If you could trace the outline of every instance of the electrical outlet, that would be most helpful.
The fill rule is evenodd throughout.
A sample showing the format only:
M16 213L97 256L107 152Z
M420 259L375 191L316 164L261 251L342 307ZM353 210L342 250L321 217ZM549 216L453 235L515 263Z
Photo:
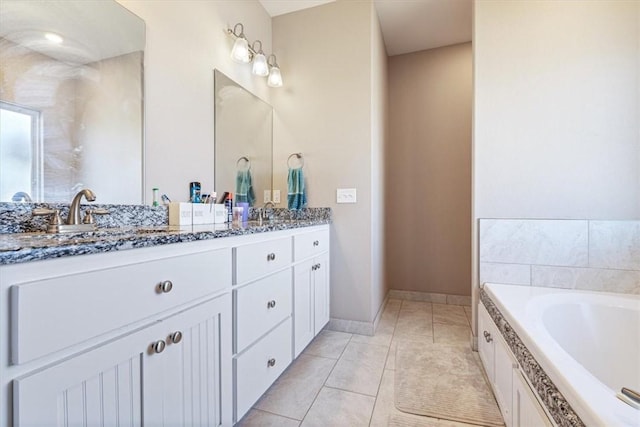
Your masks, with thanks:
M356 188L343 188L345 189L338 188L336 194L336 199L337 203L357 203L357 197Z
M280 190L273 190L273 202L274 204L278 204L281 202L280 195Z
M263 203L266 203L271 201L271 190L264 190L264 199Z

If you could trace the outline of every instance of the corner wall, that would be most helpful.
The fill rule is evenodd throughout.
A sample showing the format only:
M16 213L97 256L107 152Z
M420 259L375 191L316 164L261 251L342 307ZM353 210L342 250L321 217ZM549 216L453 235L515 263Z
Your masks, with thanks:
M333 209L331 248L331 328L373 333L372 322L382 302L384 287L382 268L382 220L379 206L382 201L382 179L378 168L385 133L383 100L386 92L381 56L384 49L377 25L377 17L372 3L339 1L273 18L273 42L285 79L283 89L273 93L274 119L274 187L286 198L287 158L292 153L301 152L305 160L304 170L310 206L327 206ZM357 188L357 204L336 204L336 188Z
M470 296L471 256L471 146L472 78L472 47L470 42L408 54L393 56L388 59L389 73L390 135L385 162L388 193L386 244L388 248L387 263L388 281L391 288L395 290L466 296Z

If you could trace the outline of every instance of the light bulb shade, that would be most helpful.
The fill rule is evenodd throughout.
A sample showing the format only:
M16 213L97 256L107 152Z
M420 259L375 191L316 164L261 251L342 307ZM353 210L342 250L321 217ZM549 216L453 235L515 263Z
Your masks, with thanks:
M234 61L242 63L249 63L250 61L249 49L247 40L242 35L235 40L231 53L231 57Z
M275 66L272 66L269 74L268 81L268 86L273 87L281 87L283 84L283 82L281 74L279 67Z
M268 76L269 72L267 61L263 53L260 52L254 56L253 63L252 71L254 75L263 76Z

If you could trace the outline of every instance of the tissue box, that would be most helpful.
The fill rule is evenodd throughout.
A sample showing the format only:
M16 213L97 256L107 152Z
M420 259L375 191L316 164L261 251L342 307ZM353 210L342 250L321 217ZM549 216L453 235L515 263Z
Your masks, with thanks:
M169 205L169 225L183 226L192 224L192 203L180 202L171 202Z
M224 205L222 204L215 204L211 206L215 207L214 208L214 219L213 223L217 224L224 223L227 221L227 211Z

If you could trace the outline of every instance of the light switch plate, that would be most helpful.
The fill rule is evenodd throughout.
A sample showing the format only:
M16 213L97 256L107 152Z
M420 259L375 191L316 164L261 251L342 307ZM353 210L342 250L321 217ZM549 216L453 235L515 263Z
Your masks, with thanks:
M271 201L271 190L264 190L264 195L263 199L264 199L263 203L266 203Z
M357 195L356 188L338 188L336 193L337 203L357 203Z
M273 190L273 202L274 204L278 204L281 202L280 195L280 190Z

